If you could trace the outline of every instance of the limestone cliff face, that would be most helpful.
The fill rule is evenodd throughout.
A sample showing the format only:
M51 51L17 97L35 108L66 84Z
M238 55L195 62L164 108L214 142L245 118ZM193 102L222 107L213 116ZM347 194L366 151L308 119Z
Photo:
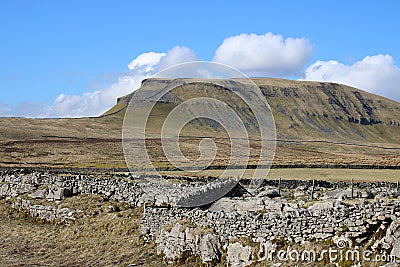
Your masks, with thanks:
M256 81L271 106L281 134L292 136L302 136L301 132L308 132L305 136L320 137L333 140L358 140L376 142L390 142L398 143L398 138L400 131L400 103L347 86L333 83L305 82L257 79Z

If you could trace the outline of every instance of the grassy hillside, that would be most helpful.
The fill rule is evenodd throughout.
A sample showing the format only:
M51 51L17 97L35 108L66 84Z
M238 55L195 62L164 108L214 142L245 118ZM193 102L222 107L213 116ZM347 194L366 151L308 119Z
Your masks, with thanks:
M260 88L270 106L276 122L278 143L274 164L296 164L300 163L317 164L325 163L336 164L400 165L400 103L347 86L329 83L294 81L278 79L252 79ZM122 124L128 102L132 96L128 95L119 99L117 104L102 116L95 118L69 119L42 119L0 118L0 166L28 166L99 167L125 167L121 141ZM222 87L216 87L208 80L201 83L191 83L178 87L155 107L148 125L149 136L147 142L150 148L150 154L160 167L166 165L160 149L159 131L162 120L181 101L205 94L210 97L231 103L234 110L242 110L249 129L254 128L251 122L251 114L246 111L240 100L235 99ZM226 161L224 154L230 148L224 130L203 120L195 120L184 129L182 145L191 154L195 155L200 136L213 136L219 138L218 143L223 153L219 155L216 165L224 165ZM144 81L140 90L155 94L160 88L173 85L174 81L166 79L150 79ZM255 137L252 146L256 155L258 147Z
M387 143L400 144L399 134L400 120L400 104L395 101L354 88L348 86L332 83L312 82L259 78L253 80L259 87L271 107L276 123L278 134L278 139L293 140L320 139L337 141L342 140L358 142ZM186 100L204 95L227 102L236 103L236 108L244 105L229 97L224 88L211 88L210 84L211 80L206 80L203 84L191 83L189 78L187 84L178 87L167 97L166 102L173 104L179 102L172 99ZM153 79L144 81L141 90L152 91L160 90L171 81L167 79ZM104 114L119 114L123 116L132 94L118 99L118 104ZM168 113L174 106L164 107L164 113Z

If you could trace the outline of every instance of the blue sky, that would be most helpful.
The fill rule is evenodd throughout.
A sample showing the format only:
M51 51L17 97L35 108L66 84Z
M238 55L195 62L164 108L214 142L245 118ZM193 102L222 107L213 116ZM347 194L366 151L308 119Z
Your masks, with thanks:
M165 66L193 59L215 60L232 65L252 76L281 77L312 80L330 80L344 83L400 101L400 95L396 83L400 85L400 36L398 32L400 5L398 1L190 1L91 1L1 0L0 5L0 116L56 117L96 115L102 112L114 103L117 96L134 90L138 79L152 73L163 58ZM255 48L255 54L244 52L242 62L248 63L248 67L240 65L234 57L242 50ZM290 53L298 53L283 64L279 58L270 59L271 54L284 55ZM145 63L136 61L136 67L128 68L128 64L144 53ZM261 54L261 59L276 65L264 66L259 62L252 63ZM149 52L160 53L150 63L147 59ZM295 40L289 48L288 38Z

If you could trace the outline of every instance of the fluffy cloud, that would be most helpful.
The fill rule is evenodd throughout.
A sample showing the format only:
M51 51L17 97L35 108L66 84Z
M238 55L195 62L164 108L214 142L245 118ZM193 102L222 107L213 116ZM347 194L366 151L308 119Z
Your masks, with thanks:
M144 71L148 72L152 70L153 66L158 64L159 63L161 58L166 56L166 53L147 52L149 53L144 53L140 55L129 63L128 66L129 69L132 70L143 68L145 70Z
M306 69L304 80L325 81L341 83L355 87L377 94L399 101L400 101L400 68L395 63L393 58L389 55L378 54L373 56L368 56L361 60L351 65L346 65L337 61L317 61Z
M116 98L130 93L139 87L142 79L146 76L146 72L140 72L129 75L125 75L119 78L117 83L114 84L104 90L100 90L92 92L87 92L80 95L68 95L62 94L57 97L53 104L49 109L48 116L51 117L74 117L93 116L97 116L103 113L115 104Z
M305 80L329 81L346 84L400 101L400 91L397 85L400 84L400 69L395 63L392 57L388 55L381 55L369 56L351 65L346 65L334 60L328 61L318 61L305 69L311 58L313 47L307 39L301 38L284 38L280 35L269 33L263 35L249 34L243 34L226 38L216 50L212 60L235 67L250 76L293 77L303 76ZM120 74L118 80L107 88L84 93L80 95L72 95L62 94L58 96L51 106L40 103L23 103L13 106L0 103L0 116L58 117L72 117L97 116L103 113L115 104L116 98L130 93L139 87L142 80L152 76L165 68L181 63L198 60L195 54L187 47L176 46L164 53L152 52L144 53L138 56L128 64L128 68L126 72ZM208 73L202 73L206 78Z
M175 47L168 51L166 55L162 57L161 58L159 63L155 66L154 70L158 72L166 68L177 64L198 60L198 58L189 48L185 47L175 46Z
M153 52L143 53L133 60L128 65L129 71L120 76L116 83L105 89L92 92L87 92L80 95L59 95L50 108L48 112L48 117L71 117L94 116L102 114L115 104L116 98L130 93L139 88L142 80L153 75L165 68L180 63L196 60L196 56L189 48L177 46L165 53L159 53Z
M281 35L275 35L271 33L267 33L263 35L249 34L242 34L230 37L225 39L215 52L214 61L226 64L234 67L240 70L250 76L285 76L298 75L310 60L313 51L313 47L306 38L288 38L284 39Z

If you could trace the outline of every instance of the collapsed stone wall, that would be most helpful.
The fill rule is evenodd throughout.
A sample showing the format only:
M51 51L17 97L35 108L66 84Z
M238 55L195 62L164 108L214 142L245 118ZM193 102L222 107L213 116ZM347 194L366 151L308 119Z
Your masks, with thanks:
M76 210L66 207L62 207L60 206L56 207L49 205L39 205L30 200L24 199L18 196L12 204L13 208L27 213L30 217L35 218L49 222L54 223L65 223L71 220L75 220L75 214L80 213L80 210Z
M309 181L281 181L278 188L278 181L267 181L254 196L244 193L240 195L223 197L210 205L196 208L183 208L171 207L171 199L163 193L163 188L159 186L144 185L123 175L116 177L100 177L93 175L62 175L43 172L5 171L0 173L0 198L12 200L14 208L25 211L32 216L48 221L57 221L64 222L74 219L74 215L80 211L61 207L35 204L34 199L44 199L55 202L79 194L88 194L101 195L105 198L127 203L133 206L145 206L142 222L142 233L146 238L156 241L158 253L163 256L166 262L173 263L181 262L190 255L197 257L205 264L213 265L225 261L230 266L246 266L256 261L265 260L265 251L277 248L276 240L283 240L289 244L303 245L312 242L331 240L344 240L353 246L367 246L374 251L384 249L396 256L400 256L400 192L395 184L377 183L364 183L354 184L351 188L349 183L332 183L320 181L314 184Z

